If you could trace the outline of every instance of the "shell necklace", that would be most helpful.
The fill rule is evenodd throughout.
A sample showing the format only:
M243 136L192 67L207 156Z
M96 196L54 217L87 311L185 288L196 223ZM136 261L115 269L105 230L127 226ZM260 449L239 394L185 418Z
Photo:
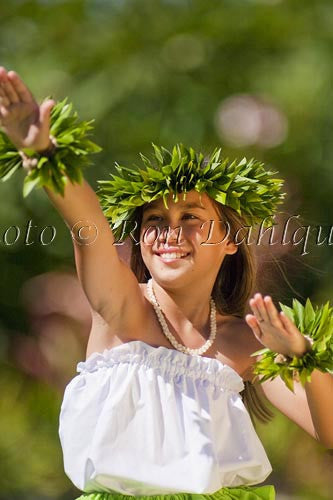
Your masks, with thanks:
M177 342L175 338L171 333L168 327L165 319L160 305L157 300L153 290L152 283L152 278L150 278L147 284L147 291L150 298L156 314L158 319L160 323L164 334L173 346L176 349L186 354L196 355L200 355L206 352L210 347L213 343L216 336L216 308L215 303L212 297L210 299L210 330L211 330L209 338L200 348L194 349L185 346Z

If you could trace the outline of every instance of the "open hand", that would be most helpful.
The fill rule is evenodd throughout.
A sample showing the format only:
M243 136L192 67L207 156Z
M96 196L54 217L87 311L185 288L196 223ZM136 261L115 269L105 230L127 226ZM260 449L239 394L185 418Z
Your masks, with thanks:
M260 293L256 293L253 298L249 301L252 310L254 314L247 314L244 318L252 330L257 339L266 347L275 352L291 357L296 356L301 357L307 350L311 349L311 344L307 338L299 331L295 325L282 311L278 312L270 296L262 297Z
M29 148L38 151L46 150L50 145L49 133L50 115L51 110L55 103L53 100L47 100L39 106L31 92L15 71L6 71L5 67L0 66L0 126L12 142L18 149Z

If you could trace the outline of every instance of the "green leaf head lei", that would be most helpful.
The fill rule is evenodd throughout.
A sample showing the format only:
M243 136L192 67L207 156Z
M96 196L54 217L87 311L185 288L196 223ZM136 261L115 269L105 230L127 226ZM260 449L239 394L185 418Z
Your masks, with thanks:
M278 172L266 170L263 163L252 159L232 160L221 157L221 149L216 148L206 160L202 153L196 153L193 148L187 148L180 143L174 146L171 152L162 146L153 145L154 152L153 161L140 153L144 168L129 168L115 163L117 174L111 174L111 180L98 180L99 187L97 191L104 214L108 220L116 239L122 239L129 235L130 230L129 225L122 222L130 220L137 207L162 197L165 207L168 208L167 197L171 192L174 201L178 202L178 193L183 193L184 200L187 192L193 189L200 193L205 192L213 199L232 208L250 224L254 224L263 221L263 225L271 223L278 204L282 202L285 196L281 191L283 180L272 176Z

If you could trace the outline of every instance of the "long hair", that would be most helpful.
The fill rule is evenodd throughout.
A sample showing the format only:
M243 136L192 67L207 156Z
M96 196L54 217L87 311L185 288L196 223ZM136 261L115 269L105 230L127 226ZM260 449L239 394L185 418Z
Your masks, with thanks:
M254 292L256 280L256 260L254 252L248 244L239 244L237 252L231 255L225 255L214 284L212 292L212 296L215 302L217 311L221 314L227 314L242 318L244 317L248 301ZM265 402L263 396L259 394L257 385L245 380L244 389L241 394L244 403L250 414L253 424L255 424L254 416L263 423L269 422L274 415ZM142 258L140 246L140 234L143 211L144 206L137 207L132 220L137 224L133 232L132 249L130 263L131 268L140 283L146 283L151 276ZM244 219L232 208L221 204L212 199L221 220L229 224L229 238L234 241L237 231L246 225Z

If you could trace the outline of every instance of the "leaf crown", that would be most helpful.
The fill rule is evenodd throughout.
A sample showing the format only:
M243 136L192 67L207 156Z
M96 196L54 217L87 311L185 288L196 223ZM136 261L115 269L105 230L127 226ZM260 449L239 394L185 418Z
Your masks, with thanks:
M250 224L255 224L262 221L264 225L271 224L277 205L283 201L285 194L280 191L284 180L272 176L278 172L266 170L264 164L254 159L232 160L221 157L221 148L216 148L207 159L202 153L196 153L193 148L187 148L181 143L176 144L171 152L162 146L158 146L152 143L154 151L154 163L140 152L140 156L145 168L130 168L114 163L118 174L110 174L113 179L97 181L99 185L97 192L104 214L109 222L114 235L117 239L126 237L129 233L128 227L123 222L131 219L137 207L161 197L167 209L167 197L171 192L174 202L178 201L177 193L183 193L184 200L187 192L193 189L200 193L205 192L213 199L222 204L232 208Z

